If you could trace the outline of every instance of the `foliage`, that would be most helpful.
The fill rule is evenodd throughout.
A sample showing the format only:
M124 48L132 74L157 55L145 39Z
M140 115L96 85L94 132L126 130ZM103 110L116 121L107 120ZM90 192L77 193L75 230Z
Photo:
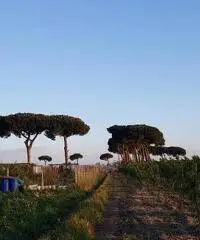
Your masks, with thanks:
M157 156L155 155L163 156L164 154L175 157L180 156L185 156L186 154L186 150L180 147L171 146L169 147L151 146L150 148L150 152L151 154Z
M58 115L52 115L50 118L50 127L45 133L46 137L51 138L49 139L55 140L57 135L58 136L63 137L64 141L64 150L66 166L68 163L68 153L67 138L74 135L80 135L82 136L88 133L90 129L90 127L83 122L80 118L70 117L72 116Z
M180 147L176 147L172 146L171 147L167 147L166 152L167 155L172 155L173 157L180 156L185 156L186 154L186 150Z
M6 194L0 193L1 204L0 205L0 226L1 230L0 235L0 239L8 240L13 239L26 239L35 240L39 238L43 235L52 230L52 226L59 226L70 213L76 209L79 204L89 196L95 190L101 185L105 178L105 174L101 176L96 176L95 181L92 182L92 187L86 190L79 188L70 187L65 190L58 190L60 189L53 190L32 192L26 190L24 194L20 193L10 193ZM69 174L67 171L67 175L69 179ZM23 165L29 167L31 165Z
M82 154L78 153L74 153L76 154L71 155L70 158L71 161L77 160L81 158L83 158Z
M18 137L30 138L33 134L34 138L36 134L40 134L47 129L49 125L48 116L44 115L44 114L24 113L15 113L17 114L12 114L5 117L6 122L7 124L8 122L10 134L11 133Z
M80 153L76 153L70 156L70 158L71 161L77 160L77 166L79 163L79 159L83 158L83 157Z
M31 149L34 142L38 136L40 134L47 130L49 127L49 116L43 115L45 114L24 113L15 113L17 114L12 114L7 116L1 117L0 125L1 133L3 128L4 128L5 135L3 136L8 137L12 134L19 138L23 137L24 138L24 142L27 150L27 162L30 163L31 161Z
M163 137L163 135L158 128L146 125L133 125L121 126L115 125L107 129L109 133L111 133L113 138L119 142L133 141L138 141L142 140L147 143L150 144L160 145L164 145L165 141Z
M166 155L167 147L161 146L150 146L149 151L151 152L149 153L155 156L163 156L165 153Z
M52 157L47 155L43 155L37 158L41 161L44 161L45 163L46 166L46 162L51 162L52 161Z
M23 137L24 141L27 151L27 162L30 163L31 161L31 152L32 146L37 137L44 132L47 137L55 141L56 136L62 136L66 138L73 135L82 135L86 134L89 130L89 126L84 123L81 119L69 116L63 115L49 115L30 113L17 113L6 116L0 116L0 137L8 137L12 134L19 138ZM67 148L65 145L66 150L67 152Z
M10 136L9 126L7 122L6 121L5 117L4 116L0 116L0 137L3 137L1 138L5 137L6 138Z
M200 161L198 157L195 157L191 159L179 160L167 160L163 159L158 162L154 161L148 164L133 164L125 166L121 166L121 170L127 175L138 180L141 183L148 184L152 184L158 186L164 187L180 193L182 195L192 200L196 207L196 211L200 219Z
M148 161L150 160L149 147L152 146L160 146L164 145L165 141L162 132L157 128L151 126L145 125L133 125L121 126L115 125L109 128L108 127L108 132L112 134L112 139L111 137L108 141L109 149L107 149L111 152L120 154L123 163L135 162Z
M102 160L107 161L111 158L113 158L113 155L109 153L105 153L101 155L100 158Z
M41 161L50 161L48 162L52 161L52 157L51 157L47 155L43 155L37 158Z
M59 136L64 137L62 136L69 137L75 135L84 135L88 133L89 129L90 129L88 125L87 125L79 118L69 116L65 115L51 115L50 120L50 127L45 133L47 137L54 140L57 137L55 136Z
M2 194L1 198L0 217L0 226L1 230L0 235L0 239L8 240L13 239L30 239L34 240L38 239L41 235L50 230L64 218L81 200L85 199L86 195L84 192L79 189L70 189L68 190L57 190L39 193L35 194L31 192L27 192L24 194L19 193L17 194Z

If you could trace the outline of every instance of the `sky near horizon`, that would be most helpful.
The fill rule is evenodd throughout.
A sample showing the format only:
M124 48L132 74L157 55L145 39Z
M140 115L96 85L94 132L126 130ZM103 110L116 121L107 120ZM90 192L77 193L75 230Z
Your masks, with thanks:
M107 151L107 141L109 136L105 129L114 124L148 124L158 127L164 134L167 145L178 145L187 149L189 154L200 154L200 93L200 32L199 28L200 20L200 0L170 0L166 1L154 0L83 0L37 0L33 1L17 0L0 1L0 74L1 96L1 115L19 112L30 112L54 114L67 114L80 117L91 127L90 133L83 137L71 137L70 142L70 152L83 152L85 156L83 163L97 162L100 153ZM54 142L40 136L35 145L35 156L39 148L53 155L56 162L63 158L63 148L61 140ZM10 151L9 158L18 159L17 151L24 148L23 140L13 137L6 140L0 140L0 159L4 155L4 151Z

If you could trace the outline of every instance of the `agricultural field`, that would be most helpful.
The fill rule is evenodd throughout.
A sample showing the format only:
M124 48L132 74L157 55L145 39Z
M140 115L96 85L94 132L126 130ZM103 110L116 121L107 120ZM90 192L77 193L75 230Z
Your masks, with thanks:
M0 73L1 101L0 124L0 240L200 240L200 65L200 0L81 0L10 0L0 0Z
M164 136L158 128L142 124L136 125L113 125L106 130L112 135L108 142L108 152L99 154L99 159L105 163L90 166L79 165L79 160L84 157L80 152L68 156L68 137L75 135L86 135L90 128L81 119L60 115L48 116L28 113L11 115L0 118L0 127L4 126L0 131L3 137L9 137L12 133L18 137L24 137L27 150L27 164L21 164L0 165L0 174L5 175L5 170L9 169L10 176L19 178L24 180L24 191L7 192L3 187L0 196L0 239L9 240L25 239L30 240L105 240L109 239L122 240L141 240L146 239L150 240L165 239L200 240L200 157L194 156L190 159L186 157L186 150L178 146L166 146ZM47 137L54 141L58 135L64 139L64 157L65 163L58 166L46 165L53 159L48 155L38 156L39 161L44 161L40 171L36 170L31 158L32 144L42 131ZM118 161L111 164L110 161L115 153L118 157ZM2 175L1 187L6 177ZM29 187L34 185L38 186L34 189ZM158 159L153 160L154 156Z
M131 164L120 167L118 174L113 176L112 186L110 190L111 197L106 208L104 221L101 225L97 227L96 238L100 240L107 239L141 240L146 239L156 240L157 239L182 239L187 240L191 239L200 240L200 230L199 226L200 222L200 180L200 159L196 157L192 159L182 160L178 161L175 159L171 160L153 161L149 163L141 164Z
M64 190L63 189L36 191L26 191L22 193L1 194L1 213L0 226L2 230L0 234L0 239L33 239L46 240L67 239L71 240L114 239L124 240L139 239L199 239L200 235L199 225L200 221L199 208L200 210L200 183L198 180L200 176L200 160L197 156L192 159L179 160L173 159L169 160L165 159L158 161L153 161L146 163L124 165L120 163L118 171L112 172L106 177L105 172L100 171L99 167L91 166L82 171L81 165L76 172L75 177L76 184Z
M68 186L64 189L56 189L32 191L27 189L25 189L23 193L18 192L16 193L1 193L0 198L1 205L0 208L0 226L1 230L0 235L0 239L38 239L43 235L52 230L55 226L59 225L71 214L76 210L79 205L96 191L105 179L106 175L99 167L81 168L81 167L74 173L75 177L78 181L75 180L74 184ZM67 172L68 176L69 178L69 172Z

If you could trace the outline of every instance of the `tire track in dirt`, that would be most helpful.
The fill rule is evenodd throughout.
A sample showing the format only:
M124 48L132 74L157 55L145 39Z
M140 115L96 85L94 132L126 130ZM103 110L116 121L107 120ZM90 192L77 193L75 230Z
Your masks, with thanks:
M144 187L142 187L132 183L128 183L124 176L117 174L113 177L111 189L111 195L106 209L104 223L96 228L96 240L130 240L134 239L161 240L200 240L200 233L195 222L195 216L191 208L191 204L189 201L183 200L177 195L164 191L159 191L155 189Z
M119 205L120 207L120 201L126 196L128 188L127 188L125 183L126 179L120 175L119 174L115 174L114 176L113 174L113 180L110 187L110 195L108 203L106 209L103 224L97 226L96 231L96 240L119 239L119 231L118 227L120 218L120 210Z

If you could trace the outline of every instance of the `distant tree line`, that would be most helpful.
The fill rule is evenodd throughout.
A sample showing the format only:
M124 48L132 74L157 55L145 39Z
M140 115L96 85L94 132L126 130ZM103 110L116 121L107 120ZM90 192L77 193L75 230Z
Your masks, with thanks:
M175 157L184 156L186 155L186 150L180 147L172 146L168 147L162 146L161 147L151 146L150 149L150 153L155 156L165 157L166 155L169 156Z
M64 149L65 163L68 164L68 146L67 141L68 137L75 135L83 135L87 134L90 129L90 127L79 118L74 117L66 115L50 115L30 113L18 113L5 116L0 116L0 137L7 138L13 135L19 138L23 138L26 147L27 155L27 163L31 163L31 152L33 144L39 135L44 134L48 138L52 140L56 140L56 137L62 137L64 142Z

